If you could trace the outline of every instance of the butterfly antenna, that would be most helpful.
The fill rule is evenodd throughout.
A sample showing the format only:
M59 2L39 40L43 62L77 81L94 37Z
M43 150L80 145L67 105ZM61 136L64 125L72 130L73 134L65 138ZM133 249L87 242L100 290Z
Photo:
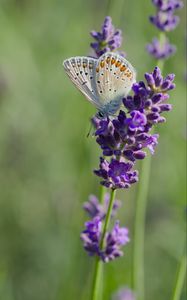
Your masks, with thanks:
M86 136L88 138L89 137L93 127L93 125L91 121L89 130Z

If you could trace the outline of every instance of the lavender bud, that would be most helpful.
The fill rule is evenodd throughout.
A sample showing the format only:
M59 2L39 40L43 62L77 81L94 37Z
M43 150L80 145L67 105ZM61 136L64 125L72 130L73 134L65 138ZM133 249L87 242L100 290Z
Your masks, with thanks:
M155 82L152 74L146 73L144 74L146 75L144 75L148 85L151 86L153 86Z
M134 156L135 158L140 160L145 158L146 157L146 153L143 151L136 151L135 153L134 151Z

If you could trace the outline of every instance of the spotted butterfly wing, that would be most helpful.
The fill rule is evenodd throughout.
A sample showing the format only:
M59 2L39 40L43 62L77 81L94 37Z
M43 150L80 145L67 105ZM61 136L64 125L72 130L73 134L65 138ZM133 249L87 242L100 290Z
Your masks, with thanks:
M117 111L121 104L122 98L127 95L130 91L132 86L135 81L136 77L136 73L134 69L130 63L123 57L115 53L109 52L102 55L99 59L97 63L96 70L96 81L97 91L99 95L99 101L104 110L109 114L113 114Z
M97 92L96 81L95 82L96 71L97 59L92 58L88 57L73 57L68 59L63 62L63 65L67 74L78 89L85 95L88 100L92 103L100 110L101 106L99 100L99 96Z

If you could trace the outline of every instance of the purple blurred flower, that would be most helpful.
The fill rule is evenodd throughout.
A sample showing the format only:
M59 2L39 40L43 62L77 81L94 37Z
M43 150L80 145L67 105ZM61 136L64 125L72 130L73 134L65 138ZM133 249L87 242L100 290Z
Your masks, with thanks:
M135 294L129 289L125 287L120 289L119 290L119 291L113 295L112 300L136 300L135 298Z
M108 232L106 235L106 245L104 250L102 251L101 252L101 257L104 262L108 262L118 257L123 256L123 251L121 250L121 246L123 246L127 244L130 241L129 236L129 232L127 228L119 226L119 221L116 221L114 226L111 232Z
M152 1L156 8L157 8L157 12L155 16L151 16L150 19L150 20L159 30L164 31L170 31L175 29L179 22L179 17L174 15L175 11L176 10L183 7L183 2L179 0L154 0Z
M152 0L153 4L157 7L158 10L166 12L173 11L177 10L178 9L183 7L183 2L179 0Z
M111 194L107 193L104 196L104 203L102 204L99 203L98 198L94 195L90 195L88 201L84 203L83 207L85 211L89 214L90 217L94 218L98 216L99 217L102 219L106 216L107 211L109 203L110 195ZM116 199L114 202L113 208L111 216L114 217L118 209L121 205L121 201Z
M151 23L155 25L159 30L164 31L170 31L174 30L177 26L179 22L179 17L172 14L174 13L170 12L165 12L159 11L155 16L151 16L150 19Z
M122 252L121 247L125 245L129 242L128 229L124 227L120 227L119 225L119 221L116 221L116 222L111 232L107 232L105 238L105 245L103 249L99 249L102 247L100 247L102 236L101 227L102 229L102 221L99 217L95 217L90 221L85 223L85 225L86 229L81 233L81 238L83 242L83 246L90 256L91 256L95 255L101 257L99 258L103 260L103 262L107 262L112 260L123 255L123 250Z
M183 2L179 0L152 0L153 3L157 9L156 13L154 16L150 16L150 22L154 25L161 31L166 32L171 31L175 29L179 22L180 18L174 14L176 10L183 7ZM146 48L149 54L150 54L157 59L164 59L168 58L176 52L176 48L174 45L170 44L168 38L167 40L165 36L165 40L160 41L156 38L152 39L152 43L148 44Z
M101 236L102 228L102 222L100 218L99 217L95 217L90 221L86 222L85 225L86 229L81 233L81 238L83 242L83 246L90 256L96 255L100 255L99 245Z
M109 188L113 189L124 188L128 188L130 187L132 183L134 183L138 181L138 172L133 170L132 169L133 164L129 162L129 163L122 162L115 159L111 159L111 162L109 162L105 159L101 157L100 160L100 166L99 170L95 170L94 172L95 174L103 179L100 183L106 187Z
M101 29L101 32L91 31L91 36L97 41L92 43L91 42L91 46L95 52L97 57L101 56L104 53L110 51L112 51L120 47L122 43L122 39L121 30L115 29L115 27L113 26L111 17L107 16L105 19Z
M166 39L163 43L161 42L156 38L155 37L152 41L152 43L148 44L146 48L149 53L150 54L156 59L166 59L173 55L176 51L176 47L173 45L169 43L168 39Z

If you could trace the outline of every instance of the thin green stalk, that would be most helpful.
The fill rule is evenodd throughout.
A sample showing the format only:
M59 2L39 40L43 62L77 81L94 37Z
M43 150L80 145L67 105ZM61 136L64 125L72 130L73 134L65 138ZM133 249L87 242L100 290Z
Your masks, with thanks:
M133 264L132 281L132 285L137 295L137 300L145 300L144 283L144 247L145 225L146 209L148 192L149 186L150 171L151 161L151 155L148 155L142 163L140 175L139 187L136 202L135 222L134 227L134 234L133 257ZM164 60L158 60L157 65L162 72L164 65ZM165 34L161 32L159 37L161 44L165 42Z
M111 191L109 204L108 209L106 216L106 217L103 229L103 233L101 239L101 249L102 251L105 245L105 236L109 226L112 210L115 198L116 190L114 190L112 189Z
M184 285L186 272L187 262L186 254L184 254L179 265L177 274L176 281L173 292L172 300L180 300L183 286Z
M160 32L159 38L161 46L161 48L163 44L164 46L166 39L166 37L164 32ZM164 59L161 59L157 61L157 66L161 69L159 70L163 70L164 64Z
M145 300L144 293L144 234L145 222L145 218L147 199L149 184L150 171L151 159L150 153L142 163L142 169L141 167L139 186L137 198L136 203L135 222L134 229L134 235L133 258L133 288L137 294L137 300Z
M105 188L104 186L101 186L100 193L100 203L103 204L104 204Z
M101 284L102 274L102 262L98 256L96 259L94 275L91 300L98 300L102 299L101 287L100 282ZM108 209L103 229L100 246L102 251L103 248L104 250L105 242L105 236L109 226L112 210L115 198L115 190L111 190L110 200Z
M100 283L101 285L102 269L102 262L99 257L96 257L95 267L93 281L92 294L91 299L94 300L100 300L101 298L101 287Z

